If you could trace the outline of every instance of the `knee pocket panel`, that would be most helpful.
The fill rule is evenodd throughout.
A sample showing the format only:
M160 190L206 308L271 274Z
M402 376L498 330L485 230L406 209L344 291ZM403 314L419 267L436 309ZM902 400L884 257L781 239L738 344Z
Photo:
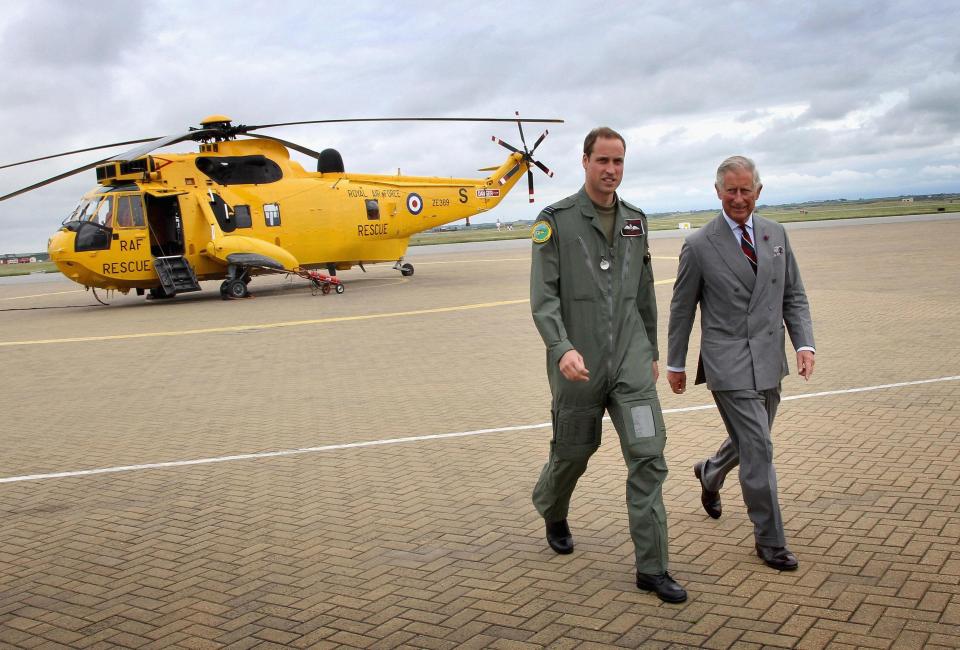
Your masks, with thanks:
M641 400L626 400L612 405L611 416L620 435L625 456L638 458L662 455L665 447L666 435L662 411L658 400L656 398Z
M562 408L557 411L554 420L554 450L558 458L566 460L587 458L597 450L600 444L601 431L603 410L594 408L588 409L568 409Z

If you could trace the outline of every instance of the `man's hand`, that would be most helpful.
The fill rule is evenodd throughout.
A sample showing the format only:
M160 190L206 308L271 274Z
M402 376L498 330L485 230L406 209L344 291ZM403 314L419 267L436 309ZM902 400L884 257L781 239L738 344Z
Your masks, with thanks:
M806 380L809 380L810 376L813 374L815 361L814 358L815 356L813 352L809 350L802 350L797 352L797 360L798 374Z
M667 370L667 379L670 386L674 393L679 394L685 393L686 383L686 372L678 372Z
M584 364L583 357L574 348L566 352L561 358L558 364L559 369L565 378L570 381L589 381L589 372Z
M652 372L655 384L658 381L659 375L658 361L653 361L652 364Z

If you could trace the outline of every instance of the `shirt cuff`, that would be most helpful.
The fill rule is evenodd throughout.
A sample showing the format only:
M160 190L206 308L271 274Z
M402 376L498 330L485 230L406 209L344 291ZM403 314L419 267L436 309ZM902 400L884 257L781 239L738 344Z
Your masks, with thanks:
M675 372L685 372L685 368L683 367L675 367L667 365L666 368L668 371Z
M811 346L802 346L798 348L797 348L796 352L805 351L810 351L814 353L815 355L815 350L816 349Z

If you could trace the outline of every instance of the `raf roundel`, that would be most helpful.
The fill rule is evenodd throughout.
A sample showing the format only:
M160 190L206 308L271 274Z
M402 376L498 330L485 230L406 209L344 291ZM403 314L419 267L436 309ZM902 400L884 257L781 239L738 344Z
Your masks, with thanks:
M538 244L542 244L548 241L552 234L552 230L549 224L545 221L541 221L536 223L533 227L531 234L533 242Z
M407 197L406 203L408 211L413 215L418 215L422 211L423 205L423 200L417 193L410 193Z

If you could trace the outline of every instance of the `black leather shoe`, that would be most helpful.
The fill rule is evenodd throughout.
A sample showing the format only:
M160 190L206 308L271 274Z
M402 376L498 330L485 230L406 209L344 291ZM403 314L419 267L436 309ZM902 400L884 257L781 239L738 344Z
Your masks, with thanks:
M756 544L757 555L762 559L765 564L772 568L783 571L784 570L790 571L798 569L798 560L794 554L784 547L773 547Z
M719 491L709 491L703 486L702 479L702 473L704 462L702 461L694 464L694 471L696 478L701 482L701 502L706 513L712 518L717 519L721 517L722 511L722 507L720 495Z
M573 538L568 526L566 519L555 522L546 522L546 538L550 547L558 554L569 554L573 552L574 548L574 543Z
M638 571L636 575L636 583L638 588L643 590L655 592L662 601L670 603L680 603L686 601L687 597L687 592L666 572L659 574L643 574Z

